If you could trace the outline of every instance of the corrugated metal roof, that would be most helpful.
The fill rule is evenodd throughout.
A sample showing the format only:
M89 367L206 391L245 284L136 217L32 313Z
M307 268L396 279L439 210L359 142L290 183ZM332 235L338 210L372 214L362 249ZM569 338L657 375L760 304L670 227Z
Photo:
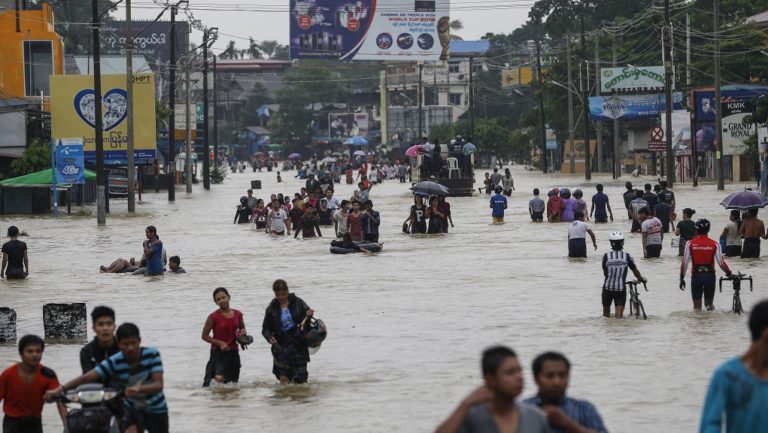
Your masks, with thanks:
M755 22L755 23L764 25L768 24L768 10L762 12L755 15L751 16L746 19L747 22Z

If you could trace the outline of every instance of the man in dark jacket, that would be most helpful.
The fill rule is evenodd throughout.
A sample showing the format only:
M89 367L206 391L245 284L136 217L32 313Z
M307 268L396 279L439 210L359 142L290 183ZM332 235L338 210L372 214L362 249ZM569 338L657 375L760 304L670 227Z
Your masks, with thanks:
M262 334L266 341L270 343L273 357L273 373L282 384L292 383L305 383L308 378L307 364L310 360L308 347L303 338L302 324L313 316L314 312L302 299L289 292L287 284L284 280L278 279L273 284L274 298L266 309L262 327Z

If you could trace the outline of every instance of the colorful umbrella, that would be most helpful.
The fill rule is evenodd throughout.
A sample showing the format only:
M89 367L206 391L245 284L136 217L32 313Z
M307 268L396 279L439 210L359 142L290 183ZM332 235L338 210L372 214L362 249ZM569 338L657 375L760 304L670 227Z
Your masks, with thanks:
M424 146L420 144L409 147L405 152L405 155L411 157L416 157L420 149L421 150L422 150Z
M293 153L288 156L289 159L297 159L301 158L301 155L298 153Z
M731 194L724 199L720 204L724 206L727 209L737 209L744 210L754 208L762 208L768 205L768 200L756 191L746 190L744 191Z
M363 151L358 150L353 153L354 156L366 156L366 153Z
M367 145L369 144L368 140L362 137L358 136L353 136L345 141L343 144L347 145L362 146Z

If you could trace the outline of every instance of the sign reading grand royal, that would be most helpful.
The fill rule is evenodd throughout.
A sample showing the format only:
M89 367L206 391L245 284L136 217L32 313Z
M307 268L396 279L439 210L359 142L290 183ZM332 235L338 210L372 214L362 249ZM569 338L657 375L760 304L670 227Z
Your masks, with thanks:
M400 0L290 0L290 58L353 60L390 60L429 61L444 60L448 59L450 37L449 0L413 0L409 2Z
M51 96L52 137L82 137L86 161L95 161L95 93L93 89L93 77L82 75L55 75L50 77ZM127 127L128 101L125 75L102 75L102 119L104 135L103 146L105 164L124 164L127 156L127 146L128 138ZM156 158L156 148L154 78L153 74L136 74L134 78L134 155L138 165Z
M601 68L601 93L655 93L664 91L664 70L663 66L637 67L628 66L619 68Z

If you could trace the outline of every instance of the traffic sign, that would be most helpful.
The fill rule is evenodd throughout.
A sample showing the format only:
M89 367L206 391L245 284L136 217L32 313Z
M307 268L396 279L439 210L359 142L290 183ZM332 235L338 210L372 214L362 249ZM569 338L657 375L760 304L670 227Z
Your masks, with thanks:
M649 142L648 147L649 151L662 152L666 150L666 143L664 140L664 132L662 128L659 127L655 127L650 131L651 139Z

